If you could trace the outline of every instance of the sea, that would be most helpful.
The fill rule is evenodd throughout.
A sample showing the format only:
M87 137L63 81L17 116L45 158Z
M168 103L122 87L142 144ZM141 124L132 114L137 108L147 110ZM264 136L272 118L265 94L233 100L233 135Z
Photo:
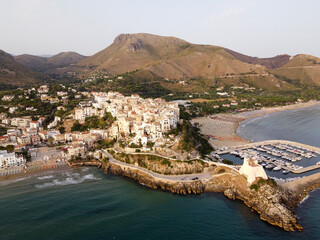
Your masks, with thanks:
M221 193L210 193L182 196L159 190L154 190L139 184L132 180L118 176L105 174L97 168L81 167L71 169L48 171L0 182L0 240L29 240L66 239L70 240L95 239L152 239L156 240L219 239L282 239L320 239L320 191L314 190L296 209L300 224L305 228L302 232L286 232L259 219L259 215L252 211L239 200L229 200ZM239 135L253 141L269 139L285 139L297 141L316 146L320 146L320 106L276 113L256 119L247 120L239 127Z

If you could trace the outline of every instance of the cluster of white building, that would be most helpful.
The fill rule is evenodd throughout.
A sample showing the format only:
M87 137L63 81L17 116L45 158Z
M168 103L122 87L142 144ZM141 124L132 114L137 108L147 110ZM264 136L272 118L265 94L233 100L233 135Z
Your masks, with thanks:
M163 138L163 134L177 127L177 123L179 120L180 111L177 103L166 102L165 100L160 98L152 99L150 98L144 99L135 94L127 97L117 92L110 92L106 93L102 92L96 92L92 93L94 98L94 102L87 104L82 104L82 106L75 109L75 113L74 117L76 120L83 121L88 117L93 116L104 116L107 112L111 113L113 117L116 117L116 120L108 130L109 137L134 136L136 140L144 138L147 136L149 140L155 141Z
M7 130L7 134L0 136L0 144L6 144L11 143L16 146L21 144L21 147L28 145L36 145L40 143L41 141L39 134L41 132L43 123L45 119L44 117L40 117L37 121L32 121L31 117L21 117L17 118L7 118L2 120L2 123L7 125L8 126L16 127Z
M14 153L9 153L5 150L0 150L0 165L1 169L2 167L19 166L20 166L26 163L26 160L21 156L19 156Z

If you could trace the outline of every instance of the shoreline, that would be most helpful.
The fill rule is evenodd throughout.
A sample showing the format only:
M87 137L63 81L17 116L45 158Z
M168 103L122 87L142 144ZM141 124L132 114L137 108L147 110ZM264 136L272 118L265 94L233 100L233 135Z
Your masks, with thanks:
M268 114L290 110L300 109L315 106L320 104L320 101L310 101L308 102L302 103L284 106L266 108L262 108L262 109L233 114L228 113L226 114L218 114L204 117L200 117L192 119L191 122L200 124L200 130L202 134L209 136L209 142L215 150L222 147L232 147L245 144L251 143L251 141L245 139L238 135L237 130L242 122L248 119L251 119L263 116Z
M45 174L49 171L60 171L70 169L77 166L93 166L102 169L106 174L110 173L132 179L142 185L155 189L159 189L181 195L192 194L199 194L207 192L223 193L227 197L232 200L239 199L253 211L257 212L261 220L265 221L272 225L277 226L287 231L303 230L302 226L298 223L298 219L293 209L313 190L320 187L320 175L315 175L307 181L299 179L290 183L291 185L284 188L268 183L261 185L259 190L255 190L250 188L245 177L233 169L221 173L217 170L211 174L209 178L201 179L202 178L184 180L180 179L168 179L168 176L159 174L151 174L147 170L138 168L121 162L115 161L109 156L109 160L105 163L98 161L81 161L72 163L60 168L41 170L1 177L0 181L5 180L12 180L32 176L40 176ZM267 114L282 111L310 107L319 104L319 102L309 102L304 104L292 105L285 107L278 107L258 110L251 112L249 116L243 116L244 113L236 114L221 114L220 117L210 118L207 117L202 119L215 122L222 133L227 128L227 135L223 135L213 141L219 141L223 143L228 143L232 146L248 144L250 142L238 136L236 132L239 125L242 121L247 119L261 116ZM218 167L223 167L223 165L215 165Z
M298 219L293 209L283 202L289 202L288 196L281 188L269 183L263 184L258 191L252 189L248 186L246 178L233 169L230 169L223 173L219 173L219 168L226 168L218 165L215 171L209 179L185 180L187 181L168 179L166 175L162 176L151 174L146 170L116 161L110 160L102 164L101 169L106 174L111 174L120 176L131 179L144 186L157 190L157 189L181 195L198 194L209 192L218 193L222 193L231 200L240 200L248 207L259 215L261 220L265 221L272 225L279 227L286 231L302 231L303 227L299 224ZM71 166L97 166L97 164L93 164L89 162L77 162Z
M16 179L32 177L33 176L40 176L44 175L49 172L56 171L62 171L71 169L72 168L68 165L67 165L57 168L47 168L49 169L31 171L20 173L13 174L9 175L1 176L0 179L0 184L3 182L7 181L11 181Z

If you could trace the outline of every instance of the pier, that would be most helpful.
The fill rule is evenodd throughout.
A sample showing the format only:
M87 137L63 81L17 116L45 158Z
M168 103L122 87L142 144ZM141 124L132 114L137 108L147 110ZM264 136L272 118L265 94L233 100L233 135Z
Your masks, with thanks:
M221 155L226 154L233 154L239 153L239 157L243 158L243 155L253 155L250 157L257 157L260 161L272 166L273 165L279 167L277 170L282 169L291 172L295 174L299 174L314 170L320 168L320 164L316 164L311 166L303 167L291 162L296 162L300 160L304 157L308 159L314 157L320 157L320 148L317 147L290 141L282 140L267 140L265 141L257 142L240 145L232 147L223 147L218 150L213 152L213 156ZM266 152L267 154L263 153Z
M290 171L294 173L299 174L314 170L320 168L320 165L318 164L316 165L306 167L296 170L291 170L287 169Z

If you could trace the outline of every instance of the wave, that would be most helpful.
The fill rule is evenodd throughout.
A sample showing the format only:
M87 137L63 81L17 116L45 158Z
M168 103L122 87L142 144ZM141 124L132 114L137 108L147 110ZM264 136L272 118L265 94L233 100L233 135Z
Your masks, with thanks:
M69 171L65 172L62 173L63 176L72 177L76 176L77 177L81 175L78 173L73 173Z
M11 180L1 182L0 184L3 185L7 185L13 183L19 182L30 178L31 177L25 177L23 178L19 178Z
M55 179L51 182L40 184L36 184L35 187L38 188L46 188L56 186L62 186L75 184L79 184L87 180L99 180L101 179L96 177L92 174L88 174L81 177L77 177L73 178L74 177L69 177L63 180ZM71 175L75 175L77 174L73 174Z
M305 202L310 196L311 195L307 195L299 204L299 205Z
M282 184L280 183L290 182L301 178L303 177L299 177L285 178L279 178L271 176L269 176L270 178L275 180L276 182Z
M46 179L50 179L54 177L53 175L48 175L46 176L42 176L37 178L37 179L42 180Z

